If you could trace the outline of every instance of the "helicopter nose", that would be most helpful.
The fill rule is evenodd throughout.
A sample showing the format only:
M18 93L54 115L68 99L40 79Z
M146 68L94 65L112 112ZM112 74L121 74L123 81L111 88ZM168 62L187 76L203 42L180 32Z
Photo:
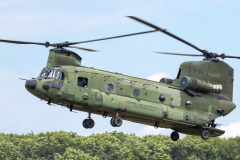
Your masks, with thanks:
M36 88L37 82L36 80L27 80L25 84L25 87L28 89L34 90Z

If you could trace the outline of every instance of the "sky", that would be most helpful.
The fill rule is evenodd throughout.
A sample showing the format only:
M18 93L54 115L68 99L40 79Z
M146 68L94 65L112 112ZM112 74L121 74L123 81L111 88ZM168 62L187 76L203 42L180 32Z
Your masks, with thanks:
M20 40L25 41L58 43L66 41L75 42L151 30L153 29L130 19L125 16L136 16L167 30L172 33L203 49L220 54L223 53L234 56L240 56L240 11L240 1L234 0L204 0L200 1L194 0L174 0L170 1L158 0L145 1L141 0L102 1L62 0L34 0L10 0L6 1L0 0L0 39ZM47 63L49 48L43 46L0 43L0 85L1 108L0 115L0 132L21 134L31 132L35 133L60 130L76 132L80 135L87 135L117 130L142 136L150 134L163 134L170 135L171 130L162 128L156 129L150 126L124 121L122 126L114 129L110 124L110 117L104 118L97 115L92 115L96 126L92 129L86 129L82 128L82 122L88 115L82 112L74 113L60 106L50 106L30 94L25 88L25 82L17 78L30 79L37 76ZM158 32L111 40L81 44L76 46L98 50L100 52L88 52L75 49L71 49L83 58L82 65L95 68L158 81L162 77L175 78L180 64L185 61L197 61L203 59L198 57L185 57L156 54L152 51L192 54L201 54L200 52L162 33ZM225 61L235 69L234 80L234 92L233 101L238 107L226 117L221 117L215 121L223 125L219 127L227 131L222 137L232 137L240 135L240 98L240 91L239 59L225 59Z

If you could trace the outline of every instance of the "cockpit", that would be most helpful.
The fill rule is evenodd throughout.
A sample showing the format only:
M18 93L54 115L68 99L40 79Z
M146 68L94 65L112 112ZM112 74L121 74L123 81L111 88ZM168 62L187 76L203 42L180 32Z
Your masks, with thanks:
M50 70L45 70L43 69L39 75L38 78L41 79L55 79L56 76L56 79L60 80L64 80L65 76L64 72L63 72L61 67L51 67Z
M51 67L49 70L43 69L40 74L39 73L38 79L49 79L49 81L46 81L42 86L43 89L47 91L51 88L60 89L62 85L65 78L65 75L61 67Z

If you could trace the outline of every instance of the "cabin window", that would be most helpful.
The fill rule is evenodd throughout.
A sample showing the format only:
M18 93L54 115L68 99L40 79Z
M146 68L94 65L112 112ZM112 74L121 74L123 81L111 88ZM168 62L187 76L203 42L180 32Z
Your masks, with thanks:
M114 85L110 83L107 85L107 89L110 93L111 92L114 90Z
M159 97L160 102L164 102L166 98L165 97L162 93Z
M140 91L138 89L134 89L133 91L133 95L136 97L138 97L140 95Z
M192 102L188 100L186 101L185 102L185 106L189 108L190 106L191 108Z
M78 83L77 84L78 86L87 88L88 86L88 78L78 77Z

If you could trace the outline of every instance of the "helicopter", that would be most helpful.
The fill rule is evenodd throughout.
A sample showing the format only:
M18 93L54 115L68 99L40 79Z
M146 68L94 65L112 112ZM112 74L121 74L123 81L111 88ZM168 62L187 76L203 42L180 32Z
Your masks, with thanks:
M32 94L38 98L47 102L48 105L54 104L67 107L71 112L75 110L88 113L88 117L82 121L83 128L89 129L93 128L95 124L90 114L102 115L104 118L111 117L110 124L114 127L119 127L123 124L123 120L139 123L152 126L156 128L169 128L173 130L170 137L173 141L177 141L180 133L197 136L201 136L204 141L211 137L215 137L223 135L226 131L216 128L219 124L215 124L215 119L227 115L237 107L233 102L233 91L234 69L225 62L219 60L219 58L235 58L240 59L240 57L224 55L210 52L201 49L173 34L168 31L139 18L131 16L127 16L130 18L154 29L149 31L129 34L99 39L77 42L50 43L48 42L43 43L1 39L0 42L19 44L30 44L41 45L47 47L55 47L49 51L47 63L37 78L33 78L29 80L25 79L25 88ZM184 56L195 56L204 57L203 61L190 61L184 62L180 65L178 73L175 79L163 78L158 82L122 74L102 70L88 67L81 65L82 58L76 53L65 48L74 48L93 52L97 50L73 46L73 45L112 39L144 34L153 32L161 32L170 36L201 52L199 55L162 52L155 52L161 54Z

